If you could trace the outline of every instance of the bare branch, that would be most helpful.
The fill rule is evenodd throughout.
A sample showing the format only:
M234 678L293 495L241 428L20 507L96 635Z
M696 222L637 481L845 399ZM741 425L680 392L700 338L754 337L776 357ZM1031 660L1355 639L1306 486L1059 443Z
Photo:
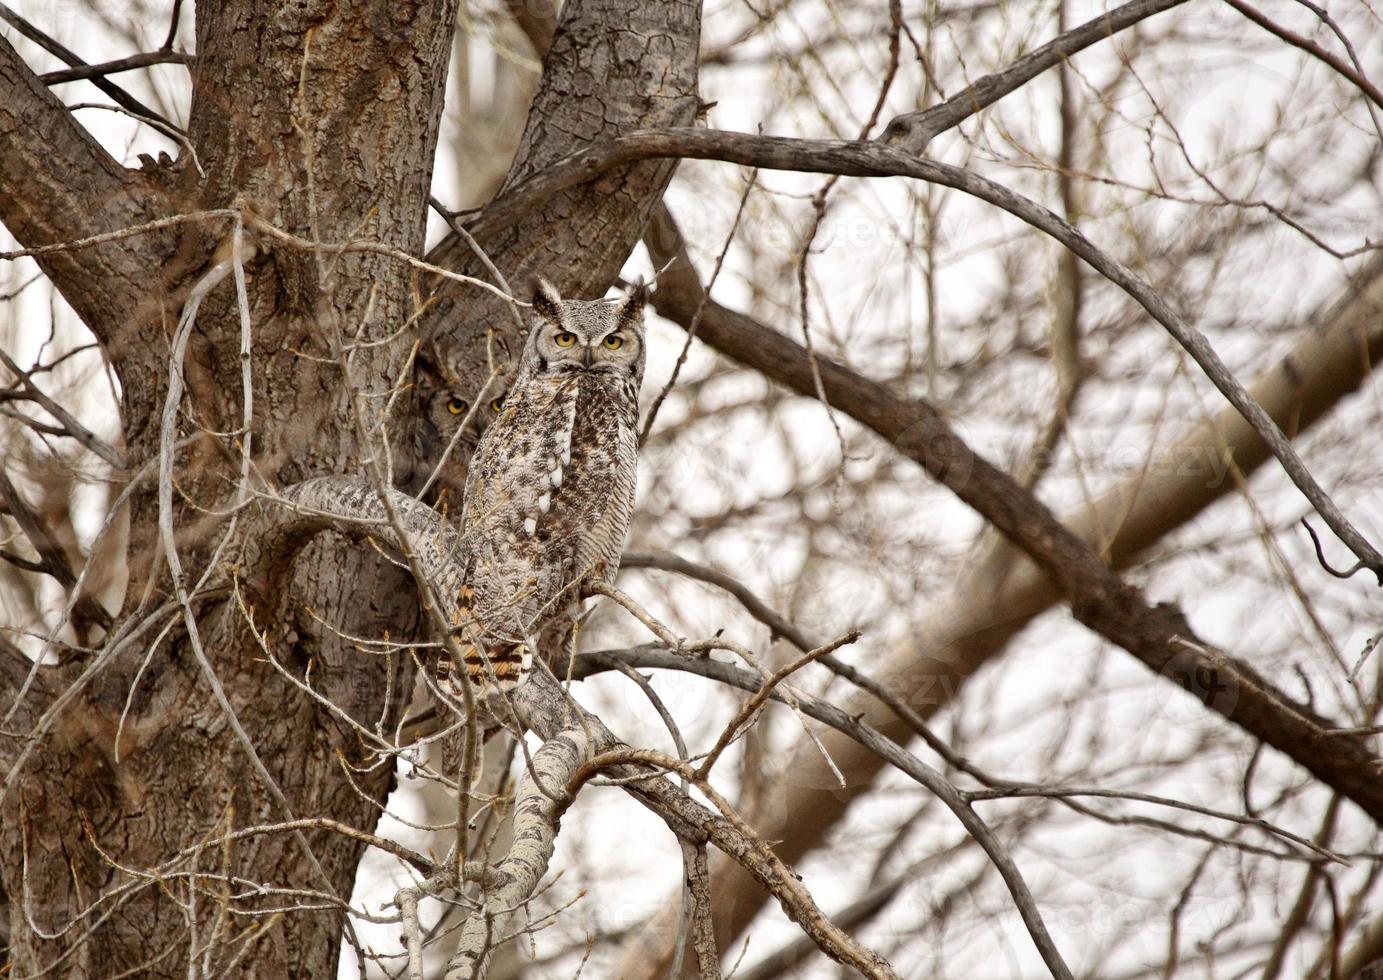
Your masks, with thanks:
M22 35L74 68L88 70L93 68L72 51L36 27L5 4L0 2L0 17ZM156 122L170 129L177 130L176 126L113 83L102 77L104 73L96 72L85 76L97 88L122 107L136 116Z
M481 980L486 976L490 952L509 933L507 922L513 911L531 897L553 854L560 819L574 797L563 789L590 757L591 751L585 732L575 728L546 740L532 756L531 765L521 779L513 812L514 834L510 851L495 869L496 886L485 890L481 908L466 919L457 948L447 966L444 980Z
M745 585L730 575L666 552L625 552L621 559L621 569L649 568L670 571L717 586L733 595L751 616L769 628L773 638L783 637L803 652L811 650L816 646L793 624L770 608Z
M0 501L19 526L40 558L37 569L53 577L69 592L77 586L77 579L59 543L25 501L6 473L0 468ZM75 608L83 618L108 629L113 622L109 612L90 596L78 595Z
M1079 230L1051 211L999 184L962 168L912 157L894 148L858 141L791 139L695 129L641 131L609 140L576 153L532 179L531 186L511 191L525 207L530 196L538 200L614 166L652 157L681 157L719 160L762 168L862 176L909 176L958 189L1006 211L1065 245L1143 306L1193 358L1211 381L1258 433L1295 484L1340 539L1383 582L1383 555L1348 521L1304 465L1279 427L1227 368L1204 336L1183 318L1141 277L1089 241ZM504 211L502 198L495 210Z
M936 135L952 128L1076 53L1185 0L1133 0L1064 33L1020 58L1001 71L984 77L939 105L920 111L900 115L890 122L880 138L910 153L921 154Z
M819 366L830 402L879 434L966 502L1037 563L1067 597L1078 620L1128 650L1154 672L1196 687L1189 669L1202 679L1212 679L1234 694L1223 698L1197 687L1209 706L1283 752L1383 820L1383 786L1370 776L1378 762L1364 742L1355 740L1347 754L1327 758L1318 747L1346 741L1327 734L1336 727L1275 689L1247 665L1199 642L1179 611L1167 605L1151 606L1109 568L1093 549L1059 521L1040 501L967 447L934 408L919 400L905 400L877 383L823 359ZM816 388L805 350L781 334L740 316L732 329L709 313L702 319L707 341L809 398ZM670 315L700 300L695 287L664 305L655 293L654 306ZM663 283L677 282L665 273ZM679 288L686 290L685 271Z
M48 396L33 382L29 372L22 371L4 351L0 349L0 361L18 379L28 398L38 403L42 408L59 421L62 427L60 433L71 437L118 470L125 470L126 464L120 453L93 433L58 403Z
M689 934L678 938L679 951L689 945L696 955L698 976L704 980L720 980L721 976L715 938L712 910L711 879L705 844L684 839L679 841L682 852L685 884L684 893L684 922L688 927ZM674 969L669 975L673 977L681 977L681 969Z
M935 679L919 710L930 714L949 704L972 674L998 655L1019 631L1060 598L1047 576L1012 548L1002 564L1006 573L992 578L986 568L965 577L921 615L918 641L882 664L878 674L913 698L919 675ZM1185 524L1231 490L1233 482L1211 475L1215 462L1229 457L1246 476L1270 458L1254 430L1232 408L1187 429L1169 448L1170 457L1198 462L1151 479L1139 472L1062 521L1095 546L1117 567L1124 567L1168 533ZM1365 380L1383 355L1383 257L1362 269L1339 298L1306 317L1301 342L1253 384L1254 394L1279 420L1301 432L1315 423ZM708 345L810 398L812 382L805 351L774 328L711 300L706 307L700 336ZM794 859L816 845L859 795L866 792L883 763L873 754L848 751L849 742L828 739L834 758L845 758L852 788L839 793L822 793L813 788L793 789L783 805L792 821L774 826L781 852ZM657 264L670 263L652 300L659 313L686 327L705 294L670 215L664 209L647 241ZM862 423L883 422L882 413L854 393L858 375L828 360L821 361L828 398ZM757 889L740 878L720 884L722 938L744 928L761 901ZM889 719L895 709L860 695L848 703L850 713L869 717L895 739L912 738L915 729ZM776 633L794 639L771 614L761 615L731 583L705 579L728 589ZM811 765L799 752L793 765ZM692 568L674 568L703 578ZM803 636L802 650L813 645Z
M162 64L174 64L191 65L195 63L195 56L186 53L167 50L142 53L97 64L84 65L63 70L57 70L40 75L39 80L49 86L73 81L91 79L101 76Z
M841 930L821 913L800 880L783 865L769 847L735 811L728 801L697 773L689 764L651 750L614 748L606 750L586 764L566 786L569 795L604 768L651 765L675 773L693 783L708 797L740 838L754 848L776 871L776 880L781 883L779 898L786 912L816 940L820 948L837 961L851 966L870 979L897 980L897 974L882 956L867 949ZM1053 973L1059 977L1071 977L1068 971Z
M1242 0L1224 0L1245 17L1268 32L1317 59L1346 79L1379 108L1383 109L1383 92L1358 70L1311 40L1281 26Z

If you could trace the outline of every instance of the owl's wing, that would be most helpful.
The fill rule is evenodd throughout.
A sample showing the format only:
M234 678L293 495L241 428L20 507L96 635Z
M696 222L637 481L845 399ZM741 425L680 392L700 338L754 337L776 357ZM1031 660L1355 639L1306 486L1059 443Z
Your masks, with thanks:
M568 504L573 509L568 520L580 533L575 552L572 576L582 578L592 575L605 582L612 582L616 574L632 515L636 489L638 439L635 421L619 411L595 411L589 435L584 425L578 425L577 440L583 463L580 475L581 489Z

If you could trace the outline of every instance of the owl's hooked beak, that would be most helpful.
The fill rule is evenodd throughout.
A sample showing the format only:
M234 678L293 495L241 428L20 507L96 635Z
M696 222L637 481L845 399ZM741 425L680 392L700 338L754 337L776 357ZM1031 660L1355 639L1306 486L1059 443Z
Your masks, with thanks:
M592 366L593 360L593 345L589 344L584 346L583 353L583 366L588 369Z

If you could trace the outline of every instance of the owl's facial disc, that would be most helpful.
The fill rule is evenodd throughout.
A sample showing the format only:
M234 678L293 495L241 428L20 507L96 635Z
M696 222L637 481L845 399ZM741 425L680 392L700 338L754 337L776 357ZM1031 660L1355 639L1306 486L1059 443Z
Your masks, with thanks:
M529 342L533 369L548 376L587 373L641 377L643 365L643 292L639 290L629 297L616 301L562 300L550 285L540 281L532 303L534 315Z

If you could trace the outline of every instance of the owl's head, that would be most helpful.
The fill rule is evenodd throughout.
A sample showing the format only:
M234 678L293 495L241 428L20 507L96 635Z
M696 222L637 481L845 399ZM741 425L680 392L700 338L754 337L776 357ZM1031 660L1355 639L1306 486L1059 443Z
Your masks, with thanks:
M447 498L453 507L459 507L467 476L469 458L483 431L500 411L509 387L508 377L488 378L484 355L461 358L449 356L450 349L430 339L421 345L414 364L414 407L411 452L400 486L415 496L440 465L428 503ZM501 349L498 356L508 357Z
M473 377L480 372L458 370L444 352L434 342L428 341L419 348L415 365L417 395L422 416L430 423L436 437L445 445L459 428L464 427L460 441L465 449L473 448L480 435L500 410L509 386L508 379L502 376L491 379Z
M563 300L553 286L540 278L532 302L532 316L522 366L537 377L590 372L632 379L636 387L641 382L645 363L643 310L645 303L645 290L641 285L627 297L614 301Z

